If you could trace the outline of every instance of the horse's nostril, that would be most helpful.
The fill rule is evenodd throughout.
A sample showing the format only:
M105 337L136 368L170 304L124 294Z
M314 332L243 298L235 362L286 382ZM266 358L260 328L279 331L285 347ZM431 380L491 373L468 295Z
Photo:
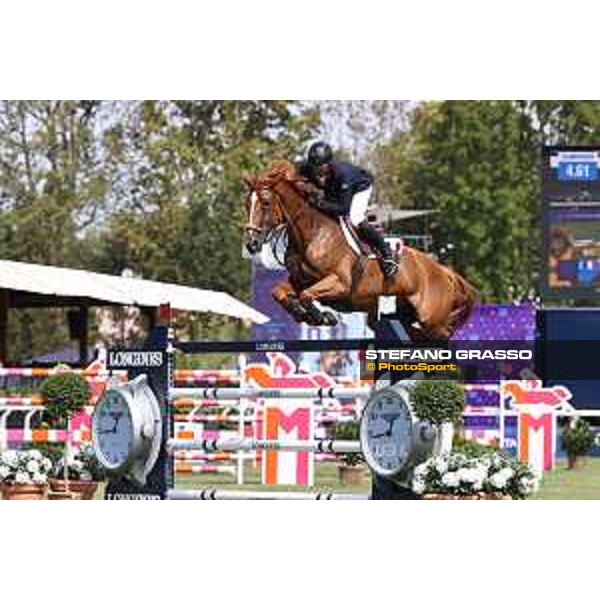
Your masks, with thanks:
M261 245L258 239L254 237L252 237L248 239L246 243L246 247L249 252L253 254L259 251L261 246Z

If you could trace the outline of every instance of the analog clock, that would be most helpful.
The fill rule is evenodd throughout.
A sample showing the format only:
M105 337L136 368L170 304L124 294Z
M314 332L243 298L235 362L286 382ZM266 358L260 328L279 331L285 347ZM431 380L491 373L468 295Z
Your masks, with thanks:
M362 452L369 467L379 476L400 481L406 481L412 469L432 453L436 436L436 429L429 424L421 422L415 417L410 404L409 397L411 384L404 382L387 387L374 392L365 407L361 421L360 433Z
M130 400L124 390L114 389L109 389L102 397L97 405L93 420L94 428L94 438L96 442L97 455L105 467L110 470L116 470L124 466L127 462L131 453L133 441L133 431L134 427L130 405Z
M92 422L93 445L99 460L108 473L121 475L139 485L144 485L147 475L157 460L162 436L160 407L154 394L147 382L146 376L143 375L130 382L110 387L106 390L95 407Z

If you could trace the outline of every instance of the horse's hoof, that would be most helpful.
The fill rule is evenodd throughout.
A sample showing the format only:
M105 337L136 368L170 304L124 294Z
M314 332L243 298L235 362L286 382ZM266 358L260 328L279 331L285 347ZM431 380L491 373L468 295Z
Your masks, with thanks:
M322 321L324 326L333 326L337 325L339 321L337 317L336 317L334 313L327 311L328 312L323 312L323 317Z

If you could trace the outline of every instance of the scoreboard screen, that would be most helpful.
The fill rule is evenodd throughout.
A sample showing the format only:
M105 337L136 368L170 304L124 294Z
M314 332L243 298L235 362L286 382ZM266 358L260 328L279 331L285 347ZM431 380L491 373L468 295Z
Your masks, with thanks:
M543 150L542 190L545 270L543 292L545 296L565 299L576 298L600 298L600 147L568 147L548 146Z

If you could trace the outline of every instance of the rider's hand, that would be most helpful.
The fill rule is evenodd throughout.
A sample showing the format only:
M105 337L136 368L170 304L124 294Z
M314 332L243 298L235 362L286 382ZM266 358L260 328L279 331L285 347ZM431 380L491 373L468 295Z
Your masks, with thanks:
M319 190L315 190L311 193L310 198L310 203L314 206L320 209L322 205L322 201L324 200L324 193Z

